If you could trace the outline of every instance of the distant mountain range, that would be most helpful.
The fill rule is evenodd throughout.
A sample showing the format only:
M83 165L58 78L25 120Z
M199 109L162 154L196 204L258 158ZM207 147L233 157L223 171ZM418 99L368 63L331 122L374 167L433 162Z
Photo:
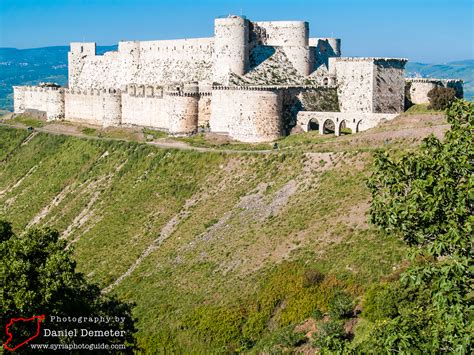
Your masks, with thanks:
M413 62L408 62L406 66L406 77L426 77L446 79L460 79L464 80L464 97L470 101L474 100L474 59L467 59L469 60L455 61L444 64L428 64Z
M13 104L12 85L35 85L41 82L55 82L61 85L67 85L67 58L68 46L58 46L54 47L49 47L29 49L0 48L0 110L12 110ZM474 59L451 62L444 64L426 64L413 62L409 62L406 67L406 77L412 77L455 78L464 79L464 90L465 98L473 100L474 92ZM107 51L116 50L118 46L97 46L97 53L101 54Z
M35 85L41 82L54 82L63 85L67 85L67 54L69 50L69 46L57 46L51 47L28 49L0 48L0 110L13 110L13 97L12 86L17 85ZM96 53L101 54L107 51L116 50L118 46L99 46Z

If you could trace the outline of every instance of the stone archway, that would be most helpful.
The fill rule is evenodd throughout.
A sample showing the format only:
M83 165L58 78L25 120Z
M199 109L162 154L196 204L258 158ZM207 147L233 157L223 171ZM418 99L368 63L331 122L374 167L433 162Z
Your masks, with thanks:
M335 126L336 128L334 121L330 119L326 119L323 124L321 128L322 135L323 134L334 134L335 132Z
M360 120L359 122L358 120L355 131L356 133L360 132L361 124L362 124L362 120Z
M319 122L317 118L313 118L309 120L307 128L308 131L315 131L313 130L319 131L320 129L320 127Z
M347 121L346 120L342 120L339 124L339 129L338 131L339 135L343 135L352 134L353 132L351 128L349 126Z

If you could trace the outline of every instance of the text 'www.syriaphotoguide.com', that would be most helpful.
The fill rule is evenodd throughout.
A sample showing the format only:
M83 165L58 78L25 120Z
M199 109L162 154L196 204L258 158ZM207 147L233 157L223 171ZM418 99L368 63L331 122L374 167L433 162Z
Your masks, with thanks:
M118 350L126 350L126 344L110 344L100 343L82 344L78 344L72 343L70 344L30 344L30 348L38 350L51 350L55 351L62 350Z

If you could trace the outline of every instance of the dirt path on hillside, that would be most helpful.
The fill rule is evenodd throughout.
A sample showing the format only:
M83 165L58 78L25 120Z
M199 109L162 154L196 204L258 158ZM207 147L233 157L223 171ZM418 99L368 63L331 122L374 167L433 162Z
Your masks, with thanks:
M433 133L437 138L442 138L444 134L450 127L447 123L443 114L413 114L409 115L403 114L390 121L384 121L372 129L354 134L345 135L333 140L318 143L318 145L325 146L335 146L343 145L356 146L362 144L383 145L400 139L417 141ZM185 142L173 140L168 138L160 138L154 141L142 142L143 143L165 149L187 150L199 152L213 152L231 154L268 154L292 149L291 146L276 150L271 149L263 150L223 149L207 147L199 147L191 145ZM35 132L40 132L59 135L67 135L81 138L99 140L130 141L130 139L124 138L102 137L87 135L78 130L78 126L50 123L43 127L35 128ZM0 126L21 129L26 129L26 125L19 123L12 124L0 122ZM34 132L26 139L28 141L33 138L36 133Z
M212 152L234 154L248 153L251 154L268 154L273 152L273 150L245 150L223 149L200 147L193 146L184 142L172 141L165 138L158 141L142 142L143 143L165 149L190 150L200 152ZM131 141L123 138L99 137L88 135L71 128L71 126L65 126L52 124L44 127L34 128L35 131L45 133L60 135L65 135L88 139L99 140ZM0 126L19 129L26 129L26 126L21 124L14 124L0 123Z

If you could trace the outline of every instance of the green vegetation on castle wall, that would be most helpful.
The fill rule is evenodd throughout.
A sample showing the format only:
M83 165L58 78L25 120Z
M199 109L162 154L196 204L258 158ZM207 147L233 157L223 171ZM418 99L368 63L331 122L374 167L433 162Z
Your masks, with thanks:
M302 92L302 103L305 111L310 111L335 112L339 112L339 106L337 92L336 88L323 88L315 90Z

